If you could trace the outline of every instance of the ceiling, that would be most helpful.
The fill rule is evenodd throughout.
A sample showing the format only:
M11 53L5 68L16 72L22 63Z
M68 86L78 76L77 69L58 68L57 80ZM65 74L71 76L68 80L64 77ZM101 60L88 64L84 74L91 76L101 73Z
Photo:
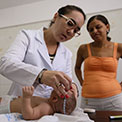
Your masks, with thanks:
M18 6L26 4L28 4L36 2L42 1L44 0L0 0L0 9L5 9L6 8Z

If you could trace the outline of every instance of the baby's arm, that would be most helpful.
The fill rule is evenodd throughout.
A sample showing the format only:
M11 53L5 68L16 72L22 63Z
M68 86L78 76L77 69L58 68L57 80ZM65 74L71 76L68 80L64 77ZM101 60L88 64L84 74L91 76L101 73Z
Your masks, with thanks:
M32 105L31 101L34 90L34 87L32 86L25 86L27 87L23 87L22 92L23 90L22 106L22 114L24 119L27 120L33 120L41 118L42 116L52 114L52 111L50 109L50 105L48 103L44 102L41 103L41 104L34 107L32 107ZM40 98L39 100L41 100Z
M31 119L31 117L33 114L33 109L31 105L31 98L33 94L34 90L34 87L32 86L26 86L22 88L23 95L22 102L22 114L24 119Z

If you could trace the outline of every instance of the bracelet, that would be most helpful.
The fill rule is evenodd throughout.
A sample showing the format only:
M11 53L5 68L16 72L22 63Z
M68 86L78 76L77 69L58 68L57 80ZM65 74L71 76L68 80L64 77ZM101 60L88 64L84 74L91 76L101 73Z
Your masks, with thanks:
M43 75L43 73L48 69L44 69L39 73L38 80L39 84L43 84L41 80Z

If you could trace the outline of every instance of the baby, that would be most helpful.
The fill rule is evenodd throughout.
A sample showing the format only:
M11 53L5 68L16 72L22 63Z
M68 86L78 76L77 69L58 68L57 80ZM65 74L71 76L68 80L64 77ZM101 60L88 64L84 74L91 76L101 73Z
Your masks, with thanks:
M74 93L74 91L72 89L67 92L67 93L69 97L70 98L66 98L66 103L64 103L65 98L60 98L54 90L52 92L50 98L43 98L36 96L32 96L34 91L34 87L32 86L26 86L22 88L23 96L20 98L16 98L11 100L9 104L9 110L6 111L6 113L9 113L10 110L10 113L17 112L22 114L24 119L27 120L33 120L38 119L45 115L53 115L55 113L60 113L71 114L74 109L75 109L76 105L76 99ZM2 99L4 98L0 98L0 109L2 105ZM2 112L0 111L0 113L4 113ZM65 112L64 110L65 108Z

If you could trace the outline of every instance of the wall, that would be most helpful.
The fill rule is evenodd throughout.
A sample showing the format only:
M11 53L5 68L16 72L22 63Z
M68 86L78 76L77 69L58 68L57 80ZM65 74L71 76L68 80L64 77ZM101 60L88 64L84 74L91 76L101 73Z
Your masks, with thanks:
M72 4L76 5L80 7L84 10L86 14L89 14L97 12L101 12L110 10L114 10L122 8L122 0L107 0L107 3L106 0L51 0L52 5L51 3L50 5L50 0L42 0L39 2L37 2L29 4L13 7L5 9L0 9L0 28L16 25L25 24L35 22L43 21L52 19L52 17L56 11L57 11L59 7L64 6L62 5Z
M2 27L0 30L0 56L2 56L11 44L15 38L16 36L19 31L20 30L24 28L27 29L39 29L42 25L48 26L50 19L49 19L45 21L41 21L30 23L26 24L28 23L23 24L10 26L6 27ZM87 19L91 16L99 13L104 15L108 18L110 22L111 28L110 36L112 37L112 41L118 42L122 42L121 40L122 26L122 8L120 9L110 10L98 12L91 13L87 14ZM86 26L87 20L81 31L81 36L77 38L73 38L73 39L65 43L64 44L72 51L73 55L72 62L73 64L72 69L73 73L73 77L74 81L78 84L79 88L80 89L81 89L80 85L76 77L74 72L74 68L76 57L76 53L79 46L79 45L90 42L92 41L89 36L87 31L86 30ZM12 81L9 80L0 75L0 95L5 94L7 94L7 90L8 91ZM119 64L119 71L118 69L119 75L118 73L117 79L120 81L122 78L121 72L122 72L121 64ZM78 103L79 106L80 101L80 97ZM122 61L121 62L122 64Z

